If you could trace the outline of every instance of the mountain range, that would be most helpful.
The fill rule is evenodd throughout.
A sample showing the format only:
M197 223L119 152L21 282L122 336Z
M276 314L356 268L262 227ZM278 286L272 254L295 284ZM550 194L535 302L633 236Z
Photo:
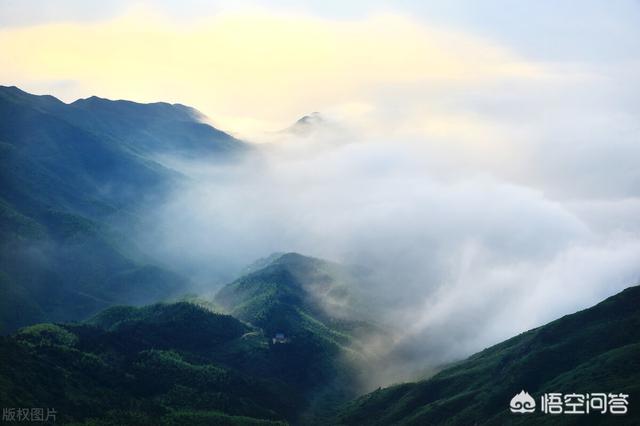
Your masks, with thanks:
M31 95L15 87L0 86L0 296L0 330L11 331L21 326L40 321L62 321L82 319L108 306L118 303L149 303L169 297L185 288L188 279L151 260L129 237L144 220L143 210L164 196L185 177L160 162L163 155L192 156L213 161L230 161L249 149L247 144L206 124L199 112L189 107L164 103L144 104L93 97L66 104L51 96Z
M58 412L57 423L76 425L365 425L640 424L640 412L634 405L640 386L640 287L632 287L588 309L561 318L445 366L433 376L374 390L367 387L374 370L395 360L376 363L380 356L367 342L391 343L394 331L377 309L380 305L367 290L367 269L294 253L274 253L250 265L211 296L190 295L191 279L146 252L134 238L149 220L144 213L189 178L166 162L167 157L210 162L234 163L257 148L211 126L198 110L178 104L143 104L92 97L67 104L51 96L34 96L14 87L0 87L0 407L52 407ZM543 395L594 392L628 394L628 414L550 415L539 410ZM514 413L509 410L511 399L526 392L538 406L534 413ZM305 128L319 118L314 114L298 123Z
M335 266L328 262L291 253L276 257L271 262L225 286L214 300L197 300L140 307L114 306L80 323L37 324L0 339L0 399L5 406L54 406L66 424L88 425L209 424L409 425L524 424L637 424L639 417L632 403L640 388L640 287L631 287L595 306L527 332L450 365L431 378L419 382L399 384L357 397L359 377L367 372L367 354L359 351L358 338L371 331L371 324L339 320L319 310L312 292L304 289L314 285L327 286L316 279ZM628 415L608 416L597 413L582 416L510 413L509 402L522 388L538 399L545 393L567 393L613 392L631 395Z
M331 416L334 407L358 395L358 366L364 358L357 345L358 336L367 331L369 324L332 317L323 311L308 286L327 286L335 282L335 264L289 252L276 257L264 266L225 286L214 299L151 305L142 307L113 306L82 322L31 325L4 339L0 346L0 401L11 406L53 406L64 415L65 422L76 424L275 424L282 422L322 424Z

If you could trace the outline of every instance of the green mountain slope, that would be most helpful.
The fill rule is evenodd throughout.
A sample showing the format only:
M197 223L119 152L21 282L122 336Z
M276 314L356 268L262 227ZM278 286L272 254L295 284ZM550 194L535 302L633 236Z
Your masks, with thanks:
M95 97L78 100L71 104L73 112L64 115L75 123L82 122L88 123L95 131L112 136L139 153L179 154L193 158L219 159L222 155L232 155L248 148L245 144L229 135L203 122L204 116L195 109L183 105L160 102L151 104L141 104L123 100L113 101Z
M0 337L0 400L6 406L55 407L63 424L101 425L134 424L318 424L365 425L570 424L638 424L638 411L634 410L634 397L640 390L640 287L633 287L595 306L520 335L481 352L446 369L429 380L381 389L344 405L337 416L331 413L349 397L357 380L357 369L344 359L352 349L303 324L281 344L272 342L273 335L255 326L190 303L159 304L142 307L114 306L79 324L39 324L25 328L11 336ZM599 415L584 416L529 414L511 414L507 408L512 397L524 388L537 399L545 392L569 393L609 392L630 394L629 415L615 417ZM281 268L309 272L333 265L319 260L290 254L266 267L270 273ZM261 275L257 271L234 282L226 292L256 296L256 290L248 291ZM300 308L306 306L295 299L305 294L293 291L302 284L293 278L282 285L292 288L275 298ZM266 282L278 278L265 272ZM269 324L269 316L257 319Z
M458 425L481 424L492 425L515 424L640 424L640 409L634 406L640 391L640 287L631 287L591 308L564 317L487 349L441 372L428 380L416 383L409 383L378 390L358 399L343 409L336 423L347 425ZM540 405L540 395L553 392L569 393L612 392L630 394L629 414L625 416L581 415L562 415L554 416L537 412L533 414L512 414L508 409L511 398L523 389L530 393Z
M157 158L167 153L224 159L247 149L243 143L201 122L197 111L181 105L147 104L92 98L66 104L51 96L34 96L14 87L0 86L0 332L12 331L21 326L42 321L66 321L84 318L112 304L123 303L145 304L171 297L186 284L186 280L150 259L125 235L134 235L138 225L144 221L144 211L160 200L185 177L159 163Z
M286 385L276 379L248 375L235 365L216 359L216 354L234 346L246 352L258 350L268 354L268 346L252 341L250 328L229 316L216 314L189 303L154 305L142 308L116 307L106 310L86 323L65 325L41 324L25 328L13 336L0 338L0 399L5 407L56 407L59 423L66 424L200 424L282 424L283 419L291 416L296 398Z
M353 312L335 308L334 303L339 300L345 301L352 297L349 293L349 281L353 279L349 269L337 264L295 253L289 253L271 257L251 268L253 271L222 288L213 301L226 312L261 329L266 336L273 338L280 334L284 335L285 343L272 343L273 354L278 354L271 361L286 380L291 381L308 397L312 411L317 415L327 411L338 403L354 396L359 388L357 364L362 364L366 356L359 346L361 336L382 332L370 323L362 320Z
M71 421L86 422L91 418L118 423L119 416L133 423L230 424L285 421L308 424L325 424L333 408L357 396L359 371L355 363L364 359L356 343L360 333L375 328L364 322L334 316L322 306L321 294L345 293L343 277L349 272L342 266L321 260L290 253L274 257L224 288L216 299L216 305L223 305L246 323L227 315L211 313L211 309L190 303L162 304L142 307L112 306L80 324L40 324L22 329L14 335L5 338L0 345L0 399L12 406L54 406ZM283 342L273 342L277 333L284 333Z
M295 253L288 253L270 257L262 264L258 263L248 269L248 273L224 287L216 294L214 302L226 312L234 316L264 329L267 334L284 333L291 336L299 334L312 333L334 344L339 345L351 343L360 327L369 327L366 322L353 320L363 315L351 307L357 306L353 273L345 266L319 259L305 256Z

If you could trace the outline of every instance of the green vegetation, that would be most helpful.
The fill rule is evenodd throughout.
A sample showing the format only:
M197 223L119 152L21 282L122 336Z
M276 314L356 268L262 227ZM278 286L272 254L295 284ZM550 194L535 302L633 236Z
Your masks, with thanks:
M445 424L449 425L484 424L491 425L516 424L639 424L640 411L634 408L634 396L640 395L640 287L632 287L591 308L562 318L487 349L443 371L426 381L404 384L376 391L352 402L342 410L336 423L347 425L432 425ZM608 392L630 394L629 415L622 417L603 416L599 414L575 416L552 416L538 413L522 416L512 414L508 409L509 400L523 388L539 400L539 395L552 392L571 393Z
M125 420L127 424L206 424L213 421L223 424L280 424L284 422L325 424L335 407L356 396L358 372L353 363L361 355L351 349L355 327L345 320L333 318L322 309L321 303L307 285L327 287L340 285L334 273L335 264L294 254L286 254L223 288L213 306L233 301L240 309L224 304L244 321L211 311L211 304L200 301L144 306L112 306L80 324L40 324L21 329L17 334L5 338L0 345L0 398L11 406L53 406L66 416L65 421L80 424L116 424ZM284 342L272 342L276 333L285 333Z
M351 311L347 312L341 311L334 313L327 304L337 293L341 299L348 299L351 289L348 282L353 279L349 270L343 266L319 259L308 257L295 253L287 253L271 257L259 268L249 268L250 272L221 289L213 300L223 311L263 329L270 335L281 332L291 336L310 334L323 340L325 344L337 347L351 346L357 338L357 331L373 331L374 327L365 322L353 319L361 316Z
M266 336L273 338L278 333L284 334L287 343L272 345L271 368L305 395L311 414L304 421L320 421L338 404L354 397L359 389L358 371L354 366L362 361L365 355L355 350L358 346L359 333L377 330L367 322L350 320L332 315L324 305L326 298L336 291L345 292L345 280L349 280L349 271L337 264L292 253L276 255L255 264L247 274L221 289L213 301L224 311L262 330Z
M147 304L173 297L184 290L186 279L153 262L126 236L134 233L144 219L143 211L162 198L185 177L157 163L157 156L167 153L228 160L232 155L246 150L244 143L199 121L199 112L181 105L143 104L94 98L66 104L50 96L33 96L16 88L0 86L0 234L0 333L11 332L22 326L44 321L66 321L83 319L113 304Z
M427 380L381 389L347 403L356 394L359 370L352 361L365 359L350 343L358 340L344 320L337 320L321 310L321 303L307 286L319 282L327 288L338 284L329 272L335 265L289 253L229 284L214 302L243 317L243 322L231 316L213 312L209 302L158 304L143 307L113 306L84 322L72 324L40 324L24 328L12 336L0 338L0 398L6 406L55 406L65 424L85 425L210 424L248 425L307 424L375 425L558 424L638 424L638 412L633 409L633 398L640 390L640 287L633 287L595 306L502 342L446 369ZM617 392L631 394L630 415L619 417L596 415L586 416L514 415L507 410L510 398L524 388L537 399L546 392ZM282 343L272 341L277 332L286 335Z
M243 336L252 329L231 317L213 313L201 307L186 303L154 305L142 308L116 307L108 309L86 323L61 325L41 324L25 328L14 335L0 339L0 399L6 407L56 407L62 423L95 425L110 424L206 424L215 420L229 425L278 425L293 414L295 398L288 386L268 371L263 375L247 375L234 358L224 356L225 347L235 347L237 351L253 351L257 348ZM270 357L269 347L265 344L257 356Z

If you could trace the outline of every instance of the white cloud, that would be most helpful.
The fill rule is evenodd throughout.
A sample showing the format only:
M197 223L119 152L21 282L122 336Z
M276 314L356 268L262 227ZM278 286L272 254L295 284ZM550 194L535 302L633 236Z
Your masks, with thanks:
M215 288L212 277L219 272L220 283L231 276L223 274L270 252L292 251L370 267L373 273L365 285L377 308L370 310L398 327L397 346L405 348L402 360L385 366L381 381L396 380L425 367L458 358L530 328L592 304L634 283L640 276L640 234L635 215L637 201L586 200L580 201L549 198L540 188L513 183L488 171L447 175L431 169L430 151L412 142L393 141L385 142L362 141L335 145L325 135L321 140L305 141L304 148L296 147L295 140L274 149L265 149L260 156L231 169L203 168L198 183L179 190L170 203L159 210L152 246L162 248L161 256L190 268L197 268L210 289ZM609 211L624 222L616 224L607 221ZM182 170L190 174L194 169L187 165ZM456 157L446 159L455 168ZM225 266L222 271L208 265Z

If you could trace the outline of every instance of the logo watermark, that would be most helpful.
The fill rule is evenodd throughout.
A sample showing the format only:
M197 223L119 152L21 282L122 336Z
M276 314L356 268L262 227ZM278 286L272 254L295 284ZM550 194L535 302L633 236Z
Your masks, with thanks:
M561 414L567 414L571 415L596 413L618 415L623 415L628 413L628 409L629 395L622 393L545 393L540 398L540 413L556 415ZM527 413L532 413L536 411L536 400L527 392L523 390L511 399L509 406L511 412L520 414Z
M517 394L511 399L510 404L510 410L515 413L531 413L535 411L536 403L534 399L526 392L523 390L518 394Z

